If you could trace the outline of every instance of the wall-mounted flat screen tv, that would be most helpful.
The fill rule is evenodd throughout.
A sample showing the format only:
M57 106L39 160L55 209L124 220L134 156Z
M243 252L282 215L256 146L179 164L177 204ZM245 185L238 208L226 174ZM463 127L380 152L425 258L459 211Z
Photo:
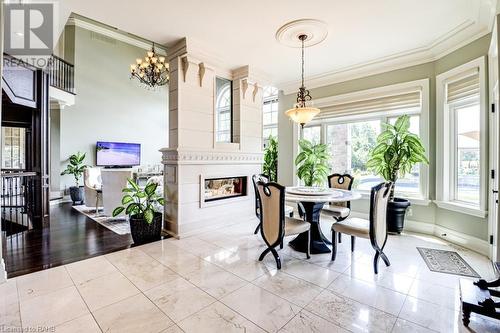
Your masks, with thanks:
M141 149L141 145L136 143L105 142L98 141L96 144L96 166L113 167L128 167L140 165Z

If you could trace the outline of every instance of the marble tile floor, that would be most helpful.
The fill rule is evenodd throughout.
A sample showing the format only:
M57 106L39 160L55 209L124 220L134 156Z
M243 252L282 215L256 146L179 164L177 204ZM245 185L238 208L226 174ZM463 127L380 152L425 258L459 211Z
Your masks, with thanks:
M457 276L430 272L415 247L420 246L457 250L480 275L491 279L493 271L487 258L468 250L452 245L432 236L413 234L390 236L386 251L392 265L387 268L381 263L379 276L373 275L372 262L373 250L367 240L357 239L356 252L350 253L350 237L345 237L339 248L336 261L331 263L329 254L312 256L310 260L286 246L280 252L283 268L278 272L271 254L262 263L256 260L265 247L259 235L253 235L256 219L179 240L169 239L58 267L11 279L0 285L0 331L11 331L48 329L54 332L121 332L351 332L500 332L500 322L473 315L468 330L461 323ZM327 236L328 223L322 223Z

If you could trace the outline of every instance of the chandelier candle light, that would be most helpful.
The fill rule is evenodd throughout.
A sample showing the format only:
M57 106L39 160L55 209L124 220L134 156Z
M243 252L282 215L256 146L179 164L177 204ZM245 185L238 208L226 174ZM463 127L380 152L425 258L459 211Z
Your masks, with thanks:
M160 56L155 52L154 43L153 43L151 51L148 51L146 56L144 59L138 58L136 60L136 64L131 64L130 66L131 78L136 78L143 84L148 87L153 88L165 85L169 82L169 65L164 56Z
M296 123L300 124L303 129L305 124L311 121L314 117L320 113L320 109L312 107L312 98L309 91L305 88L304 79L304 43L308 36L304 34L298 35L298 37L302 44L301 48L302 52L302 67L301 86L297 94L297 102L294 108L288 110L284 113L289 117Z

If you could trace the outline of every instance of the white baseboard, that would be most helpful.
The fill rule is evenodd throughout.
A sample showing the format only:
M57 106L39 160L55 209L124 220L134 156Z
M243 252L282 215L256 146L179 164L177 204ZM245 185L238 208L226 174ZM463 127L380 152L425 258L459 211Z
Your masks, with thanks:
M490 246L488 242L484 240L449 229L442 226L430 223L417 221L406 219L404 230L407 231L425 234L432 235L447 241L461 246L489 257L490 253ZM368 219L368 214L357 212L351 212L351 216L361 218Z

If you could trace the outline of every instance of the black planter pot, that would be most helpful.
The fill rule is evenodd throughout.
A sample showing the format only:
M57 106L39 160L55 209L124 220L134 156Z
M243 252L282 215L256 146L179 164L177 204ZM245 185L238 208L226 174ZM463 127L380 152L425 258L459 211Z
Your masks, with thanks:
M161 239L162 219L162 214L155 212L153 220L151 224L149 224L142 218L135 218L134 216L130 217L129 221L130 225L131 233L134 244L141 244Z
M69 188L70 194L70 196L74 206L77 202L81 204L84 204L84 187L82 186L76 187L78 186L72 186Z
M387 212L387 224L388 232L400 234L404 227L404 221L407 208L410 206L410 202L408 200L399 198L394 198L394 200L388 203Z

